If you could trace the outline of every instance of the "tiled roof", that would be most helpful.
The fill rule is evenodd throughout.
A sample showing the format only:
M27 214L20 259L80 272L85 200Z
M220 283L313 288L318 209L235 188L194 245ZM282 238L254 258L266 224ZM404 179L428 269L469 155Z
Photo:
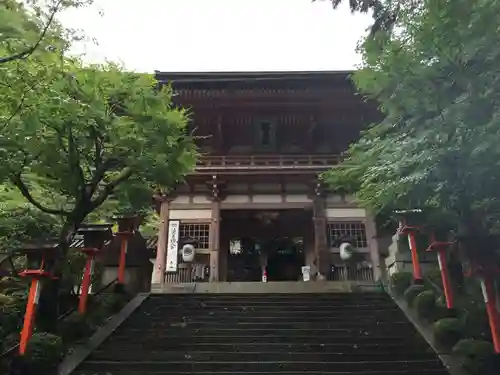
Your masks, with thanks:
M157 244L157 240L158 242L157 236L153 236L151 237L145 238L146 242L146 246L148 250L149 249L156 250ZM82 238L78 238L76 236L70 246L72 248L82 248L84 243ZM111 243L111 240L107 240L104 245L107 246Z

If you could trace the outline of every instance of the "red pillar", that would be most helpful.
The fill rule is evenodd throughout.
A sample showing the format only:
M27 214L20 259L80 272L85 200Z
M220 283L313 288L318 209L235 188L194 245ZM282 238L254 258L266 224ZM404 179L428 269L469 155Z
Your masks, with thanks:
M428 247L427 251L437 251L437 258L442 280L443 289L446 301L447 308L452 309L454 306L454 294L447 264L446 255L446 251L452 244L451 242L447 242L437 241L434 232L431 236L431 242Z
M116 234L121 236L121 245L119 259L118 270L118 274L117 279L118 283L123 285L125 282L126 257L127 255L128 246L128 242L129 238L132 233L128 232L120 232Z
M97 249L87 248L82 250L86 254L87 258L82 281L80 294L78 310L81 314L85 314L87 305L89 291L91 283L91 280L93 272L96 253L100 250Z
M486 307L490 327L491 331L494 348L496 353L500 355L500 317L497 309L496 302L497 304L493 281L492 277L489 275L485 275L481 282L483 292L483 296Z
M30 290L27 303L23 326L20 337L19 353L24 356L28 343L32 335L36 314L37 307L40 295L41 285L39 277L34 276L31 282Z
M446 260L446 252L444 248L439 248L437 255L439 267L441 273L444 295L445 295L447 308L452 309L454 306L454 294L450 278Z
M422 280L422 276L421 267L419 262L418 251L416 241L416 231L414 230L408 230L408 234L409 246L411 254L412 260L413 272L414 280L416 281L420 281Z

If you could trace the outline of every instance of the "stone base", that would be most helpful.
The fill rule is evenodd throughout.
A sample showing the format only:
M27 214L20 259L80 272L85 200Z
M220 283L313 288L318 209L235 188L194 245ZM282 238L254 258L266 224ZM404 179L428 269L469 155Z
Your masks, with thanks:
M173 284L166 285L162 288L159 284L153 284L152 289L152 293L159 294L192 294L190 293L199 294L207 293L236 294L243 293L252 294L281 293L285 294L302 293L347 293L363 291L369 292L378 290L375 283L347 282L270 282L265 283L261 282L226 282Z

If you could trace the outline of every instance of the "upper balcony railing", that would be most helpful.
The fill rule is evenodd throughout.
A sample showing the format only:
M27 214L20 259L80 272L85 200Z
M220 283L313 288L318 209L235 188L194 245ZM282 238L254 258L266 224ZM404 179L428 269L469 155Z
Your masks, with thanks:
M341 155L319 155L255 155L203 156L199 158L196 168L196 172L207 172L217 170L230 171L228 170L239 171L248 171L252 170L259 171L271 170L275 171L282 170L304 170L319 171L326 170L341 163Z

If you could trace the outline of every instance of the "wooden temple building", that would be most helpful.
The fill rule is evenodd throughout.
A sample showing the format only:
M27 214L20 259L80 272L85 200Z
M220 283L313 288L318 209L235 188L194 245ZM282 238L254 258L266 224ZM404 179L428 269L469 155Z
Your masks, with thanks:
M303 266L310 266L310 280L372 280L378 278L380 270L374 220L361 208L357 207L351 196L340 195L328 190L318 178L321 173L339 164L343 151L360 136L360 131L377 117L377 108L358 95L349 77L351 72L333 72L155 73L160 84L172 84L176 93L175 104L191 109L192 119L190 126L197 139L201 155L195 170L175 191L157 198L157 207L161 217L152 284L181 283L196 281L262 281L264 274L267 281L303 280ZM355 266L345 265L340 258L335 239L343 235L352 237L364 259ZM196 256L191 264L184 263L178 251L184 238L195 239Z

